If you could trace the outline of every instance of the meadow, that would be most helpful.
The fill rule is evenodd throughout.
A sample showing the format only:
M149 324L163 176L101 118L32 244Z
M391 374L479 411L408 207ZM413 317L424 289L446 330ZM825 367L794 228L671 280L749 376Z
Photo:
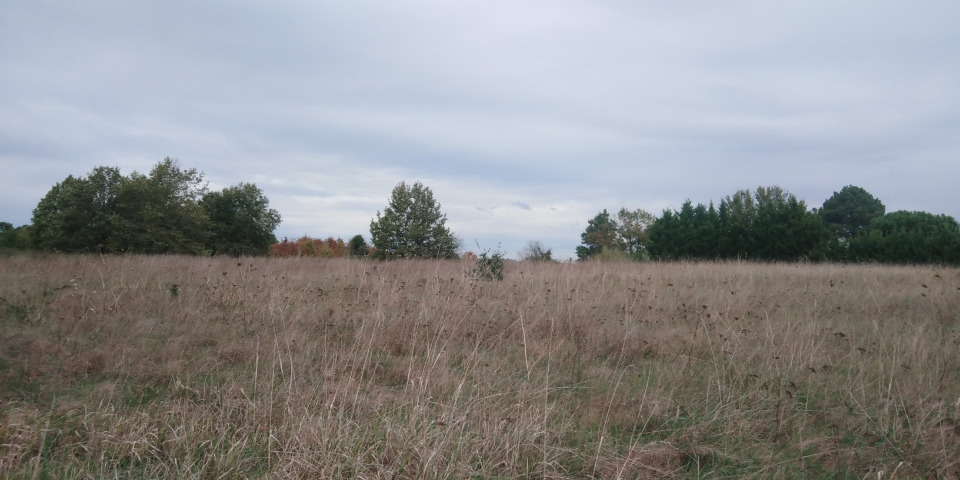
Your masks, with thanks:
M0 257L0 478L414 478L418 479L735 478L960 478L960 270L951 267L740 263L508 263L503 282L474 279L469 264L458 261L392 261L144 256L38 256Z

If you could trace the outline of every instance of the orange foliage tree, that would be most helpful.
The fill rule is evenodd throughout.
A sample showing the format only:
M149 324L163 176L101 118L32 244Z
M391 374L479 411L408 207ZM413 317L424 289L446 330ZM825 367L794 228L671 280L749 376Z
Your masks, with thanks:
M292 241L285 237L279 242L273 244L270 248L269 255L275 257L310 257L331 258L346 257L349 253L349 249L345 242L340 238L327 237L327 239L313 238L308 236L304 236L294 241Z

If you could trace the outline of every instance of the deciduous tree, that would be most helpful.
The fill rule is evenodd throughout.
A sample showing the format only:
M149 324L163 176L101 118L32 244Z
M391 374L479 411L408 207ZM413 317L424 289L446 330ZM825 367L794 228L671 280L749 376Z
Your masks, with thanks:
M33 248L30 232L31 226L25 225L18 227L14 227L11 223L5 222L0 222L0 249L23 250L28 250Z
M115 167L97 167L86 177L75 177L71 175L53 186L49 192L42 198L33 212L33 228L32 232L36 244L39 248L64 252L82 252L109 251L114 240L115 228L114 224L121 196L127 181Z
M51 189L34 210L32 232L35 244L42 249L70 252L184 253L263 254L276 240L272 233L280 221L279 213L268 207L268 200L255 185L242 183L219 192L208 192L202 174L195 169L182 169L175 160L166 157L146 175L134 172L128 177L122 176L116 167L96 167L86 178L69 176Z
M552 254L552 249L546 248L540 241L532 240L527 243L527 244L519 253L520 259L526 261L544 261L548 262L553 261Z
M117 211L111 218L112 235L110 244L111 250L121 252L156 254L178 253L183 254L193 254L206 253L207 241L211 234L211 223L199 201L207 191L203 175L195 169L182 169L177 162L168 157L154 167L148 176L135 172L124 182L117 203Z
M269 208L269 200L256 185L249 183L241 183L235 186L225 188L221 191L208 192L199 201L211 222L212 234L207 246L213 254L242 255L262 255L267 253L271 245L277 242L274 232L282 219L276 210Z
M621 243L630 257L636 260L642 260L646 255L647 231L656 219L654 215L642 209L630 210L626 208L621 208L617 215L617 230L621 239Z

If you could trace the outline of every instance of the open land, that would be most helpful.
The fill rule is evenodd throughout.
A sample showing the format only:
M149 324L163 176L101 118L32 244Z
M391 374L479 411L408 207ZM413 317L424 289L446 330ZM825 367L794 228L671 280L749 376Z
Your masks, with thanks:
M478 280L461 261L392 261L144 256L43 256L0 257L0 478L574 478L959 478L960 466L960 270L952 267L733 263L508 263L503 282Z

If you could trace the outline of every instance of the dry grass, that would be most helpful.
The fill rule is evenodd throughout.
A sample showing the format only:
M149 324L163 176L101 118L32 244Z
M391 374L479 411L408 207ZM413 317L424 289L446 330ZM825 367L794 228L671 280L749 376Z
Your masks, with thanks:
M459 262L370 262L343 260L51 256L0 258L0 478L239 478L250 477L359 478L960 478L960 271L954 268L810 265L702 264L510 264L503 283L473 281Z

